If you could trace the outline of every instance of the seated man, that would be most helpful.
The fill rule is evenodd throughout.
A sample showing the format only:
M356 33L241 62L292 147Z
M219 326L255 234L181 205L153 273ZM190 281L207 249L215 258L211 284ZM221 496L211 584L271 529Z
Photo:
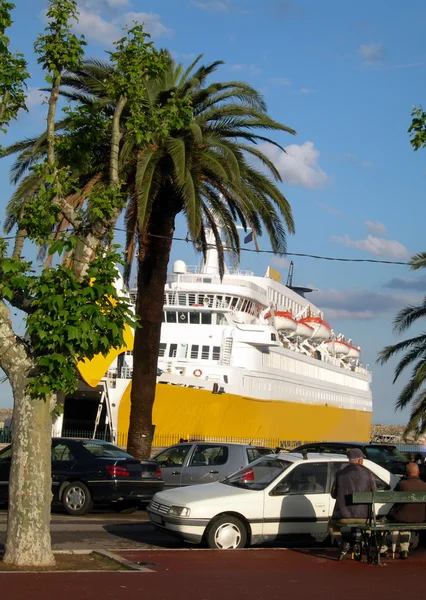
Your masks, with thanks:
M331 496L336 499L335 505L331 519L329 523L329 530L332 540L336 539L340 549L339 556L339 560L343 560L345 556L350 549L350 543L342 539L341 529L348 525L357 524L365 524L369 517L369 512L370 508L368 504L351 504L351 495L355 492L370 492L376 489L374 479L371 473L363 464L364 455L360 449L355 448L350 450L348 454L349 464L344 468L337 472L336 477L331 492Z
M423 523L426 519L426 504L414 503L401 504L395 503L391 509L387 516L387 520L394 522L409 523ZM421 491L426 493L426 483L419 478L419 466L412 462L407 464L405 477L400 480L396 486L394 491L414 492ZM408 559L408 554L411 536L409 531L400 531L400 559Z

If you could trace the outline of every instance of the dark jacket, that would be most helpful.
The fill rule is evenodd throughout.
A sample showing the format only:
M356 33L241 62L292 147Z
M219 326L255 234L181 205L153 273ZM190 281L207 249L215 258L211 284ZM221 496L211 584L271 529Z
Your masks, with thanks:
M348 466L337 472L335 480L331 491L331 495L336 501L332 517L334 519L344 519L348 518L365 519L369 517L369 504L350 504L351 494L355 492L366 492L375 490L375 483L372 473L364 466L356 463L354 464L350 463Z
M421 503L421 504L410 503L408 504L394 504L388 515L389 520L407 523L423 523L426 519L426 504ZM404 478L399 481L394 491L406 491L408 492L421 491L426 493L426 483L419 478L415 477L411 477L409 478Z

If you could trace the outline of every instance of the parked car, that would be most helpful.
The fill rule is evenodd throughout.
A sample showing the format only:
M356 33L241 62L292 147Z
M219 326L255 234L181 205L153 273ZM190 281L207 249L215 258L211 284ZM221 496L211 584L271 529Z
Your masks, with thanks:
M331 498L330 491L336 472L347 465L348 459L338 455L309 455L305 460L301 454L284 453L262 457L244 469L216 483L163 491L155 495L147 509L151 523L192 543L199 543L204 539L211 549L233 549L278 539L282 536L307 534L322 540L327 536L327 525L336 501ZM365 459L364 464L372 473L378 490L393 489L399 478L375 463ZM376 506L381 514L386 514L390 508L389 504Z
M142 502L149 502L155 493L163 489L164 484L158 464L152 461L138 460L114 445L100 440L88 439L52 438L52 485L53 503L61 503L69 514L79 516L88 513L92 508L94 503L108 504L117 511L139 507ZM8 487L11 459L11 445L0 451L0 502L4 503L8 501Z
M314 442L299 446L291 451L294 452L311 452L342 454L346 455L351 448L358 448L362 450L366 458L376 463L395 474L400 475L404 475L408 458L393 445L376 443L342 442Z
M151 458L159 464L166 489L197 484L207 484L218 480L246 466L261 456L275 452L271 448L233 443L199 442L190 442L177 444L166 449Z

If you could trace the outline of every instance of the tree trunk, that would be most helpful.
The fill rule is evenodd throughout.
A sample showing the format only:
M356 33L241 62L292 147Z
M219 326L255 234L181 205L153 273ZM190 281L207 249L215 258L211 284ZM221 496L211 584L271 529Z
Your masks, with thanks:
M12 426L12 445L13 449L9 488L9 503L6 550L3 562L17 566L48 566L56 564L51 548L50 526L51 488L51 462L52 398L45 400L32 400L26 390L28 380L23 371L10 379L14 396L14 406Z
M48 566L54 564L54 558L51 550L50 527L51 481L51 436L52 420L51 413L56 399L52 396L44 401L33 400L28 396L27 387L31 373L35 366L26 346L21 339L16 337L13 331L9 307L0 300L0 350L1 366L8 377L12 388L14 399L14 406L12 426L12 443L13 449L10 475L8 524L4 562L19 566Z
M18 260L21 258L22 250L23 250L24 242L27 237L27 233L25 229L19 228L16 234L15 239L14 250L13 248L12 258Z
M135 332L133 356L133 368L130 421L127 451L139 459L150 457L152 438L152 410L155 398L157 368L164 298L164 289L167 277L167 270L175 227L175 216L180 210L170 190L166 189L159 194L154 202L151 215L145 231L139 234L139 242L136 313L140 321L140 325Z

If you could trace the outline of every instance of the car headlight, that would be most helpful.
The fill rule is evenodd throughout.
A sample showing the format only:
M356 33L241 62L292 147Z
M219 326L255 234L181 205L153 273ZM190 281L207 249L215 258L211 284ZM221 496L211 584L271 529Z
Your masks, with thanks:
M188 517L190 516L190 508L186 507L174 506L172 506L169 511L169 515L173 515L177 516Z

